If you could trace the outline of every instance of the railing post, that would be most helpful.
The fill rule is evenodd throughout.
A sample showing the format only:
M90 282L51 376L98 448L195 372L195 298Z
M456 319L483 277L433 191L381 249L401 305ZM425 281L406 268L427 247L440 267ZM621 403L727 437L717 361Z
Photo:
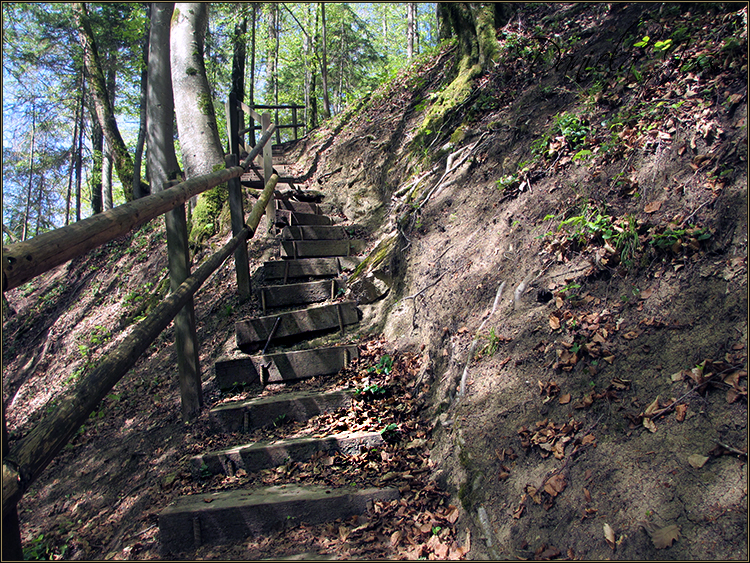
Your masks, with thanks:
M272 148L270 138L263 148L263 159L264 181L264 185L268 183L273 173L272 152ZM272 238L275 234L274 230L275 224L275 198L271 196L266 208L266 216L267 220L266 225L267 236ZM262 130L264 133L269 129L271 122L271 117L269 112L262 113Z
M256 142L255 129L256 125L255 120L251 112L248 116L248 120L249 136L248 141L251 148L256 147ZM253 104L250 104L249 106L251 110L255 110Z
M174 319L175 333L175 346L177 354L182 414L184 421L190 421L197 417L203 404L202 386L200 376L199 357L195 324L195 315L193 299L191 296L187 303ZM170 288L173 293L190 276L190 264L185 207L183 203L165 214L170 278Z
M243 200L241 188L241 184L238 178L234 178L228 181L228 192L232 232L233 236L237 236L244 226L245 221L244 217ZM251 297L251 284L249 272L249 261L247 251L247 244L242 244L235 250L234 255L238 293L242 303ZM226 167L231 168L238 165L239 161L237 154L230 154L225 157Z
M297 109L296 105L292 105L292 117L294 136L294 140L298 140L298 132L297 113Z
M281 144L280 133L281 128L280 128L278 105L275 110L275 118L274 122L275 122L277 126L276 133L276 144Z
M240 131L238 106L235 93L230 93L226 105L226 119L228 138L228 148L227 152L230 154L235 154L239 156L239 149L240 145L239 130Z

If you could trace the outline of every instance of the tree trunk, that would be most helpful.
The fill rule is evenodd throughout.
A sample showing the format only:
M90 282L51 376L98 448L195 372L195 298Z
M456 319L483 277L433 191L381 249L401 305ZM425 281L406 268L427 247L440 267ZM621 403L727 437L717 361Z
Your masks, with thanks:
M76 189L75 193L76 203L76 221L80 221L81 217L81 198L82 174L83 133L85 122L85 117L84 113L85 105L84 101L86 97L86 90L85 69L82 71L83 75L82 79L81 108L78 130L78 140L76 154Z
M327 55L327 37L325 11L325 2L320 2L321 10L322 38L321 50L322 52L321 71L321 76L323 93L323 119L329 119L331 116L331 111L328 86Z
M231 87L230 94L234 94L238 102L245 102L245 67L247 52L247 27L248 19L244 4L239 4L241 10L240 21L235 25L232 41L234 46L233 51L232 68ZM242 130L245 126L244 112L238 110L238 128ZM227 153L234 153L237 148L230 146ZM231 137L229 141L231 145Z
M90 201L93 214L97 214L102 212L102 173L104 169L104 136L97 120L92 119L91 126L91 139L93 154L93 161L91 169L90 185L91 197Z
M449 39L453 36L453 32L451 24L451 20L449 10L444 2L436 2L436 13L438 32L438 40L442 42L443 41Z
M410 2L406 4L407 12L407 60L411 61L414 55L415 22L415 18L416 4Z
M73 3L73 9L78 28L79 40L83 49L85 62L91 84L96 116L107 139L112 147L114 155L114 164L124 191L126 201L133 201L132 187L134 168L132 159L125 145L116 122L114 110L108 95L105 80L92 30L89 24L87 11L84 3Z
M176 118L185 171L188 179L224 167L224 157L218 132L214 108L207 79L203 55L205 33L208 21L208 5L204 3L176 3L172 17L170 46L171 72Z
M27 191L25 210L24 217L21 240L23 241L27 240L29 219L31 205L32 189L33 184L34 162L35 139L36 129L36 123L35 102L32 100L32 120L31 137L29 159L29 179Z
M137 199L148 195L149 191L144 184L142 190L141 177L142 161L146 136L147 108L147 83L148 77L147 66L148 62L149 38L150 29L147 26L142 39L142 68L140 80L140 98L139 129L134 158L134 171L132 185L133 196ZM112 209L112 194L105 191L104 195L105 201L105 209ZM150 19L151 3L146 3L146 14L149 21Z

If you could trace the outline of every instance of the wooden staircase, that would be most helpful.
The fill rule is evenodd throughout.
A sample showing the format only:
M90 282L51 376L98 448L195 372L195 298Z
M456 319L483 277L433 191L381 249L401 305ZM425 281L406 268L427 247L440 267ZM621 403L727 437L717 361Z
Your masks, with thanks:
M309 378L336 374L359 355L356 345L331 345L292 351L267 351L274 347L303 343L311 338L338 331L343 335L349 327L358 323L360 314L354 302L340 299L346 287L344 273L358 265L357 254L364 249L364 242L353 238L354 228L333 225L331 218L322 214L318 204L284 199L276 202L281 259L264 263L264 285L256 291L263 315L236 322L236 344L243 354L220 360L215 365L217 383L221 389L262 389L269 384L286 384ZM305 486L289 485L204 493L180 497L159 514L160 543L162 555L186 553L208 544L217 545L238 542L248 537L280 530L292 522L314 524L361 515L377 500L388 501L399 498L398 488L363 488ZM190 461L195 478L220 474L232 476L240 470L250 473L283 465L291 461L304 462L316 455L353 454L384 444L380 432L337 432L326 436L305 436L271 443L245 443L195 456ZM316 415L349 407L354 393L347 389L322 389L317 391L271 392L267 389L262 397L245 398L221 404L210 410L211 427L215 433L246 433L271 424L280 419L305 421Z

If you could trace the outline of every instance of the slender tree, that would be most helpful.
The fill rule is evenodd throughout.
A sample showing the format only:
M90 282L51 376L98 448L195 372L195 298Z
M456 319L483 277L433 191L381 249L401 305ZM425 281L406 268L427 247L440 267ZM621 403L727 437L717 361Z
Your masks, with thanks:
M172 18L170 43L171 73L177 126L185 171L188 178L211 172L218 166L224 166L223 152L217 126L215 113L208 83L203 55L204 40L208 21L208 5L204 3L175 3L174 12Z
M327 47L327 38L325 2L320 2L321 14L321 32L322 36L321 41L321 83L323 99L323 119L327 119L331 117L331 108L329 96L328 81Z
M83 50L97 118L104 134L113 151L114 157L114 165L123 188L126 201L133 201L132 185L134 170L133 161L120 133L115 117L113 106L108 94L106 82L95 40L89 21L88 12L84 3L74 3L74 12L78 28L79 41Z

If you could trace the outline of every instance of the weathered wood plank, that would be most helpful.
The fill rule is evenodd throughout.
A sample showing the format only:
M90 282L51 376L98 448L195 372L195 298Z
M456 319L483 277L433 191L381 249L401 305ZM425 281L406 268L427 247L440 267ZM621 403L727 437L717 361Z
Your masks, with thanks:
M304 226L287 226L282 229L281 236L282 240L339 240L351 238L350 233L353 233L357 227L353 225L347 226L324 226L306 225Z
M312 349L282 353L221 359L216 362L215 367L217 385L222 389L229 389L239 384L245 385L259 383L262 373L265 383L284 383L312 377L336 374L352 360L359 358L357 345L348 345Z
M347 407L351 404L353 391L344 390L325 393L313 392L299 392L267 397L261 397L230 403L222 404L210 410L210 423L214 430L220 432L247 432L270 425L283 419L287 421L294 420L303 422L319 414Z
M293 201L288 199L276 199L276 210L287 210L299 213L321 215L320 207L317 204L313 203Z
M337 276L341 270L339 262L336 258L323 258L319 259L299 260L270 261L264 263L264 276L267 281L276 281L278 280L313 277L328 277Z
M346 282L342 279L331 279L311 282L262 287L259 291L260 299L264 314L267 308L280 307L295 305L304 305L322 302L336 297L345 288Z
M348 455L358 454L362 448L368 449L384 445L381 432L345 432L323 437L308 437L285 440L271 444L255 443L212 452L208 452L194 456L190 459L193 475L205 477L206 472L213 475L220 474L233 476L238 469L242 469L249 473L282 465L288 460L299 462L308 461L316 452L338 452Z
M333 223L332 219L325 215L320 215L294 212L289 210L278 210L276 213L276 222L280 225L332 225Z
M235 325L237 346L244 352L251 352L262 348L267 341L277 319L281 319L271 341L275 341L289 337L309 335L311 333L339 328L341 324L350 325L358 322L358 313L354 301L343 302L273 315L239 321Z
M251 536L257 536L278 530L291 523L317 524L339 519L344 520L366 512L368 503L377 500L387 501L400 498L396 488L342 489L333 489L329 487L286 485L252 490L243 489L191 495L179 498L159 514L159 529L160 549L162 556L194 550L205 544L221 545L240 542Z
M340 256L348 256L362 252L365 247L365 242L357 239L351 240L287 240L281 241L280 254L282 258L306 258Z

